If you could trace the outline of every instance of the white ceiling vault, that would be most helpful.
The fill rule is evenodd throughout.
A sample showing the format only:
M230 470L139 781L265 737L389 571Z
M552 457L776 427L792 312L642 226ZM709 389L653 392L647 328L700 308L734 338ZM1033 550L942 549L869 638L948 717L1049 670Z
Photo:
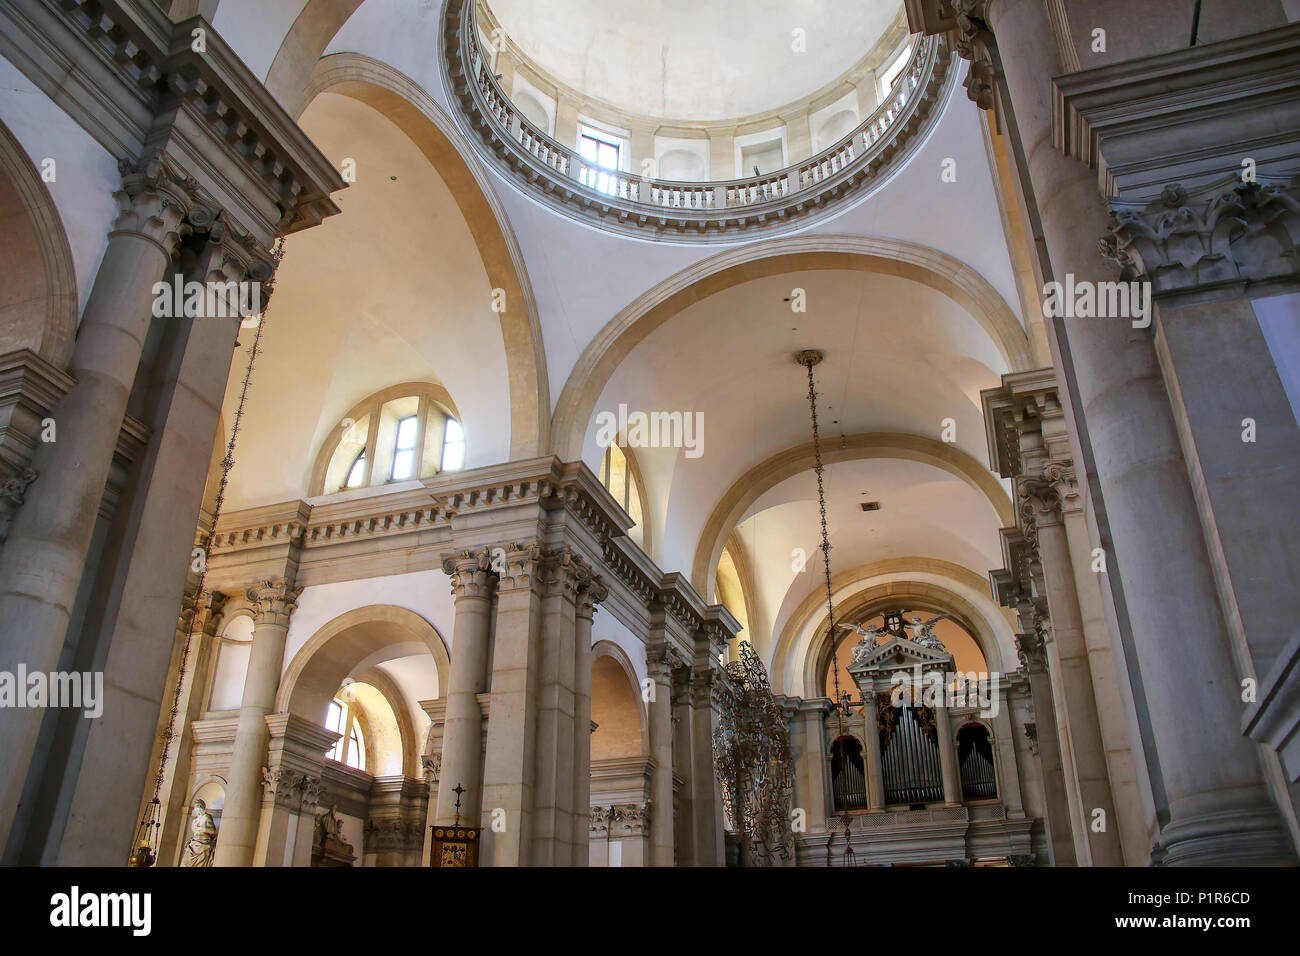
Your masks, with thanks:
M488 5L513 43L559 81L583 93L637 115L696 121L739 118L783 107L813 93L840 77L871 50L903 7L899 0L600 0L492 0Z
M770 271L755 263L751 277L688 306L633 344L606 379L591 379L596 409L703 411L705 445L698 459L673 449L634 449L646 480L657 563L690 576L704 527L727 492L758 464L810 440L805 373L791 358L799 348L821 348L827 357L817 369L824 440L829 448L845 436L898 433L939 441L945 418L957 426L952 448L988 471L979 389L996 385L1008 362L977 318L942 291L886 271ZM332 160L357 159L359 181L338 196L343 213L289 241L227 501L232 510L305 496L308 474L324 435L355 402L388 385L419 379L447 387L465 419L473 466L504 461L509 453L510 385L500 326L482 313L492 285L447 182L397 126L358 101L327 91L306 110L301 125ZM575 87L598 84L602 97L677 116L730 116L788 102L828 81L861 56L897 12L897 2L734 0L678 2L495 0L491 8L525 51ZM695 247L612 234L559 215L495 170L476 168L479 185L499 199L501 229L516 241L535 299L554 409L567 383L582 381L583 353L637 300L724 252L769 241L751 232L731 246ZM978 112L958 87L912 158L889 179L797 236L811 243L846 236L894 240L942 253L979 276L1015 317L1023 322ZM967 480L923 461L867 456L829 465L826 474L834 570L911 557L950 563L980 577L1000 565L997 512ZM815 484L808 469L767 486L734 522L755 587L754 635L761 650L817 584L815 568L792 570L794 548L814 556L818 544ZM363 0L325 52L363 54L400 71L451 115L454 106L437 58L440 4L414 0ZM264 75L302 0L222 0L217 20L228 41ZM796 26L808 29L809 55L792 60L789 37ZM804 289L808 311L795 314L785 301L795 287ZM598 466L593 417L581 457ZM861 512L863 499L880 501L880 512ZM958 183L939 178L951 159Z

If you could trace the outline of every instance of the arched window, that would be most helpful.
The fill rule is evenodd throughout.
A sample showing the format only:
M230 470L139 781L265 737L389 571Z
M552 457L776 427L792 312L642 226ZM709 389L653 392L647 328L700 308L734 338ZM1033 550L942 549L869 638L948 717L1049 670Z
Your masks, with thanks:
M364 736L359 725L354 706L336 697L328 706L325 724L325 728L341 735L326 756L329 759L362 771L366 770Z
M424 383L410 383L389 388L366 399L350 410L327 436L317 456L310 491L313 496L421 478L465 467L467 438L449 394L440 386Z
M629 530L629 536L648 553L649 543L645 527L644 487L639 467L630 451L616 444L611 444L605 449L599 479L633 520L635 526Z

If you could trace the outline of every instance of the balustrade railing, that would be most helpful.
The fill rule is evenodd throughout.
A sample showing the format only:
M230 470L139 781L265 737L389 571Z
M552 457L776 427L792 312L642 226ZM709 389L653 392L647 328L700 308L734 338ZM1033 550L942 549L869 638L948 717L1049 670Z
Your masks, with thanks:
M849 134L809 159L772 173L714 182L684 182L637 176L590 161L535 126L515 108L498 82L488 56L482 48L474 18L474 0L463 0L459 50L471 81L462 100L475 106L484 121L474 123L487 138L486 124L499 144L524 160L513 164L531 180L547 176L546 193L563 186L565 198L588 206L590 200L614 200L628 212L643 209L668 218L715 220L731 211L741 214L760 213L795 204L813 205L815 196L841 186L845 178L867 166L872 158L883 152L899 127L914 115L932 77L946 73L947 45L941 36L923 37L914 42L910 59L883 102Z

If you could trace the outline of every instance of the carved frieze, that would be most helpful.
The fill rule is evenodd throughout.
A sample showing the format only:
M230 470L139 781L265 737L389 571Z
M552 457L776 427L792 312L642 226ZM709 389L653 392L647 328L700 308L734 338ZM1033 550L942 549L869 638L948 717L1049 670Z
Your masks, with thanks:
M290 618L297 606L296 602L304 588L291 586L285 579L263 581L246 589L246 598L252 607L255 627L266 626L288 627Z

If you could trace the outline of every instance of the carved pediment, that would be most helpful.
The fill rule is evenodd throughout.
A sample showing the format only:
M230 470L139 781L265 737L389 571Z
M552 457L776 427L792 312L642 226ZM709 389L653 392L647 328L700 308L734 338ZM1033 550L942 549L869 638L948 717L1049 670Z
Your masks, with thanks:
M953 663L953 656L947 652L926 647L905 638L894 637L862 656L860 660L848 668L849 673L855 675L870 673L874 675L887 674L898 669L909 669L920 666L932 669Z

